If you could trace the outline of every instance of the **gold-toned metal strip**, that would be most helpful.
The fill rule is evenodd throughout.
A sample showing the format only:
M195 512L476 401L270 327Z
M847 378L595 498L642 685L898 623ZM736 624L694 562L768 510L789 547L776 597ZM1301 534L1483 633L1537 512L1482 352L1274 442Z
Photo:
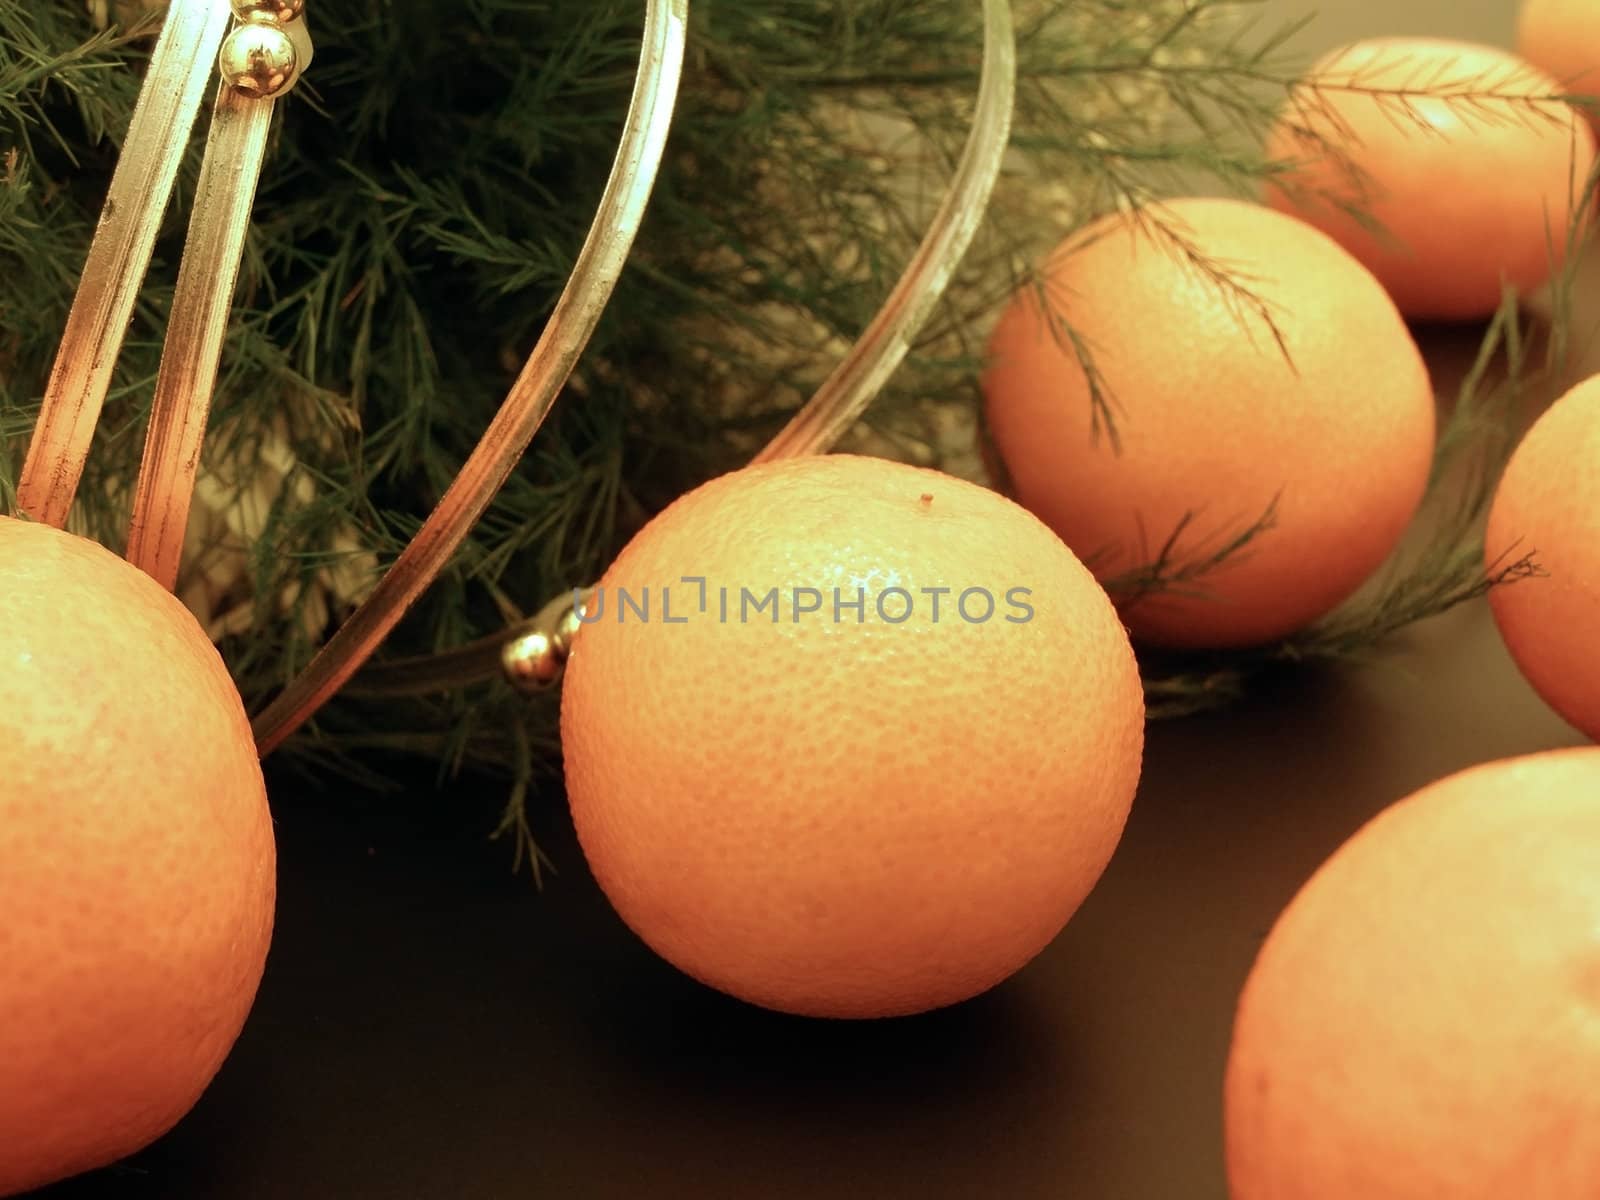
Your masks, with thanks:
M921 245L888 300L855 346L809 402L752 461L757 463L826 452L847 432L902 363L912 344L939 302L984 217L1008 145L1015 98L1016 50L1009 0L984 0L984 56L976 116L951 186Z
M649 0L639 68L625 129L604 196L575 268L540 340L493 422L434 512L363 603L306 668L253 722L258 748L264 757L299 727L358 670L447 563L518 463L586 346L623 268L644 215L665 147L681 77L689 0Z
M507 647L531 636L545 636L564 654L570 647L570 637L565 625L576 607L591 598L593 589L579 589L556 597L535 615L522 620L495 634L434 654L368 664L351 679L344 694L367 698L410 697L451 692L485 682L503 673Z
M18 486L18 508L35 520L62 527L75 496L113 371L213 66L231 17L229 0L173 0L151 61L87 259Z
M234 292L276 101L256 98L222 82L219 87L169 323L134 502L126 557L171 591L177 579L189 510Z
M758 462L825 452L848 430L904 359L913 340L943 294L984 217L1008 144L1015 99L1016 53L1009 0L984 0L984 55L974 121L949 190L906 272L860 339L810 402L754 461ZM539 620L521 622L492 636L443 653L380 664L362 672L357 685L363 695L415 695L464 687L504 671L503 655L522 638L544 629Z

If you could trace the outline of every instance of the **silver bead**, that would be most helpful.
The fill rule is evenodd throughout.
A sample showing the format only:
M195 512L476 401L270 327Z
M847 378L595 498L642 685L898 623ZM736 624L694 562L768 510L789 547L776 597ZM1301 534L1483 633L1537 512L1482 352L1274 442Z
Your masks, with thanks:
M300 62L294 42L284 30L266 22L252 22L236 27L223 43L219 58L219 67L223 80L230 86L251 96L263 99L275 97L287 91L296 80Z
M559 680L563 672L565 656L558 648L553 638L543 632L534 632L508 643L502 652L502 668L507 681L518 690L526 694L539 692Z
M304 11L305 0L232 0L232 9L236 17L241 21L265 20L282 24L288 24L300 18Z

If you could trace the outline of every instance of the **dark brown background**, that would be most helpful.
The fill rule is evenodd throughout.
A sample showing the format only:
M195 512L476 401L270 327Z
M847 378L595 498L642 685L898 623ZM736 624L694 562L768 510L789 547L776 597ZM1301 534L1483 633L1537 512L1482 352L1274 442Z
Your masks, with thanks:
M1312 869L1371 814L1425 782L1469 764L1580 740L1532 696L1499 646L1485 609L1476 605L1414 631L1369 666L1301 677L1231 713L1153 728L1144 782L1123 845L1102 884L1052 948L1012 982L971 1004L923 1018L878 1025L812 1024L754 1011L692 985L653 958L616 920L589 879L552 794L541 833L561 872L541 895L506 874L506 848L484 844L485 795L322 798L276 786L282 869L279 930L258 1005L233 1057L192 1117L136 1161L56 1190L52 1197L626 1197L1071 1197L1077 1200L1223 1200L1219 1095L1234 1000L1264 931ZM1430 33L1509 43L1513 0L1330 0L1299 43L1310 52L1367 33ZM1424 334L1436 366L1449 375L1477 340L1473 331ZM1307 10L1305 3L1264 4L1268 21Z

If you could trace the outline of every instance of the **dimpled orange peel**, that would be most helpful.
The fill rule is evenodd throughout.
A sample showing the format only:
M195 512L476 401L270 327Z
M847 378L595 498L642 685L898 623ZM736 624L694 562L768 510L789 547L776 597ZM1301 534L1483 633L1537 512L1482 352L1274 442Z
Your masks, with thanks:
M1321 867L1288 906L1262 946L1239 1003L1225 1085L1226 1156L1232 1200L1590 1200L1600 1194L1600 748L1547 752L1475 767L1430 785L1371 820Z
M1132 649L1108 599L1071 552L1038 520L993 492L942 474L883 460L834 454L778 461L719 477L679 499L640 531L605 575L572 650L561 703L565 769L575 825L596 878L622 917L657 953L706 984L761 1006L807 1016L863 1018L910 1014L955 1003L995 986L1040 953L1089 894L1118 844L1139 775L1144 701Z
M1324 234L1270 208L1228 200L1185 199L1142 217L1112 216L1073 236L1040 266L1041 286L1018 291L993 330L983 385L988 429L1017 499L1041 517L1106 581L1139 577L1165 556L1167 571L1191 570L1258 525L1267 524L1239 550L1176 586L1149 590L1122 612L1136 640L1160 647L1221 648L1260 644L1296 631L1332 610L1373 573L1396 546L1424 494L1434 449L1435 409L1425 363L1394 305L1371 274ZM1060 322L1077 332L1109 397L1117 440L1094 428L1092 383Z
M1562 82L1505 50L1443 39L1383 38L1353 44L1328 55L1311 70L1269 138L1268 154L1291 168L1268 187L1268 201L1324 229L1373 271L1409 318L1481 319L1500 307L1505 284L1526 292L1543 285L1563 261L1575 207L1595 158L1595 137L1587 122L1562 100Z
M1600 376L1578 385L1542 415L1515 452L1499 484L1491 511L1485 545L1489 563L1530 554L1538 571L1533 576L1490 591L1490 602L1502 638L1526 679L1560 715L1591 738L1600 740Z
M0 899L0 1195L12 1194L113 1162L158 1138L190 1110L228 1055L254 1000L271 936L275 891L275 847L262 776L242 702L216 650L187 610L149 577L95 543L45 525L0 518Z

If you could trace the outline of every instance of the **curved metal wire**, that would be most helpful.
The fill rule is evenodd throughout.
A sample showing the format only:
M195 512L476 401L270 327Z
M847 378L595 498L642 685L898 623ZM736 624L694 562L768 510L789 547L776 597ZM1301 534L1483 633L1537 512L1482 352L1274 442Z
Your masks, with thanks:
M983 0L984 56L974 121L946 196L904 274L859 341L797 416L753 461L760 462L825 452L847 431L906 357L912 342L943 295L984 218L1009 143L1016 84L1016 52L1010 0ZM542 625L537 617L452 651L377 665L360 676L362 692L384 695L419 695L451 690L494 677L500 669L500 648Z
M250 221L277 100L289 92L288 86L270 96L254 96L223 81L219 83L163 349L131 515L126 558L170 591L176 584L206 427ZM310 43L303 18L293 21L298 34L296 78L309 59Z
M68 319L17 489L17 506L34 520L60 527L66 522L86 462L114 368L195 121L232 15L229 0L175 0L168 11L136 106Z
M888 300L848 355L802 410L753 460L753 464L826 452L848 431L899 366L944 293L985 215L1009 142L1015 97L1016 49L1009 0L984 0L985 50L976 116L951 186L921 245Z
M356 672L441 571L507 479L544 420L592 334L624 266L643 217L665 147L682 72L688 0L649 0L640 63L626 127L605 194L572 276L540 340L489 429L433 513L363 603L306 668L253 722L259 753L266 756L298 728Z

